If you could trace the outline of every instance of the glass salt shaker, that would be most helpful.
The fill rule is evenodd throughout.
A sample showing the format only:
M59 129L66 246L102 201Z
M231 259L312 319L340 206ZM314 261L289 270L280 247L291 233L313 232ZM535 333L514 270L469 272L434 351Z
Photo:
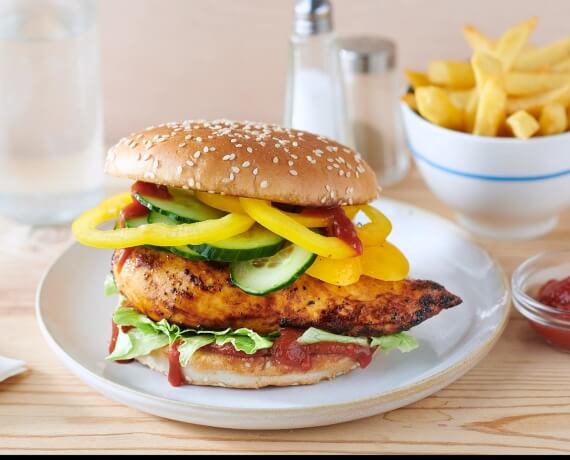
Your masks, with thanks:
M376 173L380 186L394 185L405 177L409 169L409 158L404 148L403 133L399 112L398 87L396 68L396 48L394 43L388 39L371 36L357 36L340 39L339 44L348 116L348 125L354 136L354 147L366 160Z
M347 130L342 81L336 34L334 32L332 22L332 6L328 0L296 0L294 12L295 16L294 29L290 39L290 53L283 126L305 130L326 136L348 145L352 145L352 138Z
M102 108L96 16L97 0L2 0L0 4L0 131L0 214L24 223L44 225L67 222L83 210L96 204L103 197L103 153Z

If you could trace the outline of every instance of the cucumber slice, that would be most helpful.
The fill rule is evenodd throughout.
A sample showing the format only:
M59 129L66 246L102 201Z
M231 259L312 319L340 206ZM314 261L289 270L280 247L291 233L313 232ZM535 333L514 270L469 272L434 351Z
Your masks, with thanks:
M241 262L235 262L230 265L230 274L232 283L249 294L256 295L265 295L275 291L286 287L291 284L311 266L316 258L315 254L311 253L296 245L288 245L273 256L265 258Z
M173 199L168 200L135 193L134 196L141 204L150 210L164 215L176 221L189 223L206 220L219 218L226 214L224 212L211 207L204 204L195 198L192 193L182 190L174 188L167 188Z
M125 226L128 228L135 228L149 223L148 218L148 216L142 216L140 217L133 218L125 220Z
M168 247L167 249L174 254L185 258L190 260L197 261L202 261L206 260L204 257L194 251L188 246L177 246L173 247Z
M280 250L284 243L284 239L270 231L259 225L254 225L251 229L243 233L227 239L213 243L197 245L189 245L192 249L209 260L224 262L233 262L257 259L274 255Z
M182 246L167 247L163 247L162 250L167 250L171 252L176 255L183 257L190 260L206 260L205 258L193 250L189 246L181 245ZM154 211L151 211L148 216L148 223L161 223L169 225L176 225L180 223L164 215Z

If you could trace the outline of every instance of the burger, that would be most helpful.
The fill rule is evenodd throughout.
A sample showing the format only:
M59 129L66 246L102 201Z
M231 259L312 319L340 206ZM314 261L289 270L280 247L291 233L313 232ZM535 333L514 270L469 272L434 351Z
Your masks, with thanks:
M125 137L108 151L105 167L108 174L133 180L131 190L108 199L79 217L71 226L76 239L87 246L114 249L110 274L105 283L107 294L118 294L118 305L112 317L112 332L108 360L117 363L136 361L168 376L168 381L175 386L186 384L247 388L312 384L368 366L374 356L397 349L407 353L417 347L415 339L405 331L462 301L434 281L407 279L409 264L402 252L387 240L392 228L389 220L369 202L379 194L374 173L357 152L330 139L307 132L262 123L202 120L163 124Z

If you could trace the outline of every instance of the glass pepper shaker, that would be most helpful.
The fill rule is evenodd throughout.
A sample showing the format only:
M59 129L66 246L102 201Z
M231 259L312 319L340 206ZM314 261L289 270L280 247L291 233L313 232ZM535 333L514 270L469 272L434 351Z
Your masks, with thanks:
M375 171L380 185L387 186L397 183L405 177L409 169L409 158L404 148L403 128L400 121L396 64L396 48L394 43L388 39L372 36L357 36L340 39L339 45L344 84L349 129L353 132L355 149L361 154Z

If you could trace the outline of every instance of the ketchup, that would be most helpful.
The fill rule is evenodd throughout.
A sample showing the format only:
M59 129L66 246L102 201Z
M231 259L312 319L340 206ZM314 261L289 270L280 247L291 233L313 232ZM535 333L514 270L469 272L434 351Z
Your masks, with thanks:
M567 314L553 313L557 318L570 320L570 276L560 280L551 280L545 283L538 291L537 300L543 304L554 308L560 310L569 312ZM546 340L546 342L564 351L570 351L570 330L560 327L552 326L530 321L530 323L534 330Z
M117 269L119 273L122 269L124 264L128 258L135 248L136 247L131 247L129 248L125 248L121 249L121 252L116 263Z
M337 206L338 207L320 208L305 208L300 215L323 217L327 219L328 223L328 232L330 236L335 236L342 240L353 248L357 255L361 255L363 251L363 245L357 234L355 226L352 222L346 215L343 209Z
M146 216L149 214L149 210L144 206L136 200L132 200L134 201L128 205L123 209L121 210L119 220L119 228L125 228L125 222L129 219Z
M115 348L118 337L119 329L117 325L113 322L112 323L112 334L108 349L109 354L112 354ZM128 359L130 360L119 360L115 361L116 363L123 364L129 363L133 361L133 359ZM121 328L123 332L127 332L133 327L127 326L122 326Z
M358 362L361 368L365 368L370 364L374 350L370 347L353 344L347 344L332 342L322 342L306 345L301 344L296 340L302 335L302 331L289 328L281 329L281 335L274 343L271 349L272 357L279 363L292 368L307 371L312 367L312 362L311 358L313 355L334 354L347 356Z
M184 384L185 380L181 365L179 359L180 354L178 348L178 342L176 342L170 345L168 353L169 363L168 380L171 385L176 387L180 386Z
M131 187L131 192L156 198L166 200L172 199L172 197L168 190L167 186L140 181L136 181Z
M549 306L570 311L570 276L560 280L550 280L541 287L538 294L538 301Z

